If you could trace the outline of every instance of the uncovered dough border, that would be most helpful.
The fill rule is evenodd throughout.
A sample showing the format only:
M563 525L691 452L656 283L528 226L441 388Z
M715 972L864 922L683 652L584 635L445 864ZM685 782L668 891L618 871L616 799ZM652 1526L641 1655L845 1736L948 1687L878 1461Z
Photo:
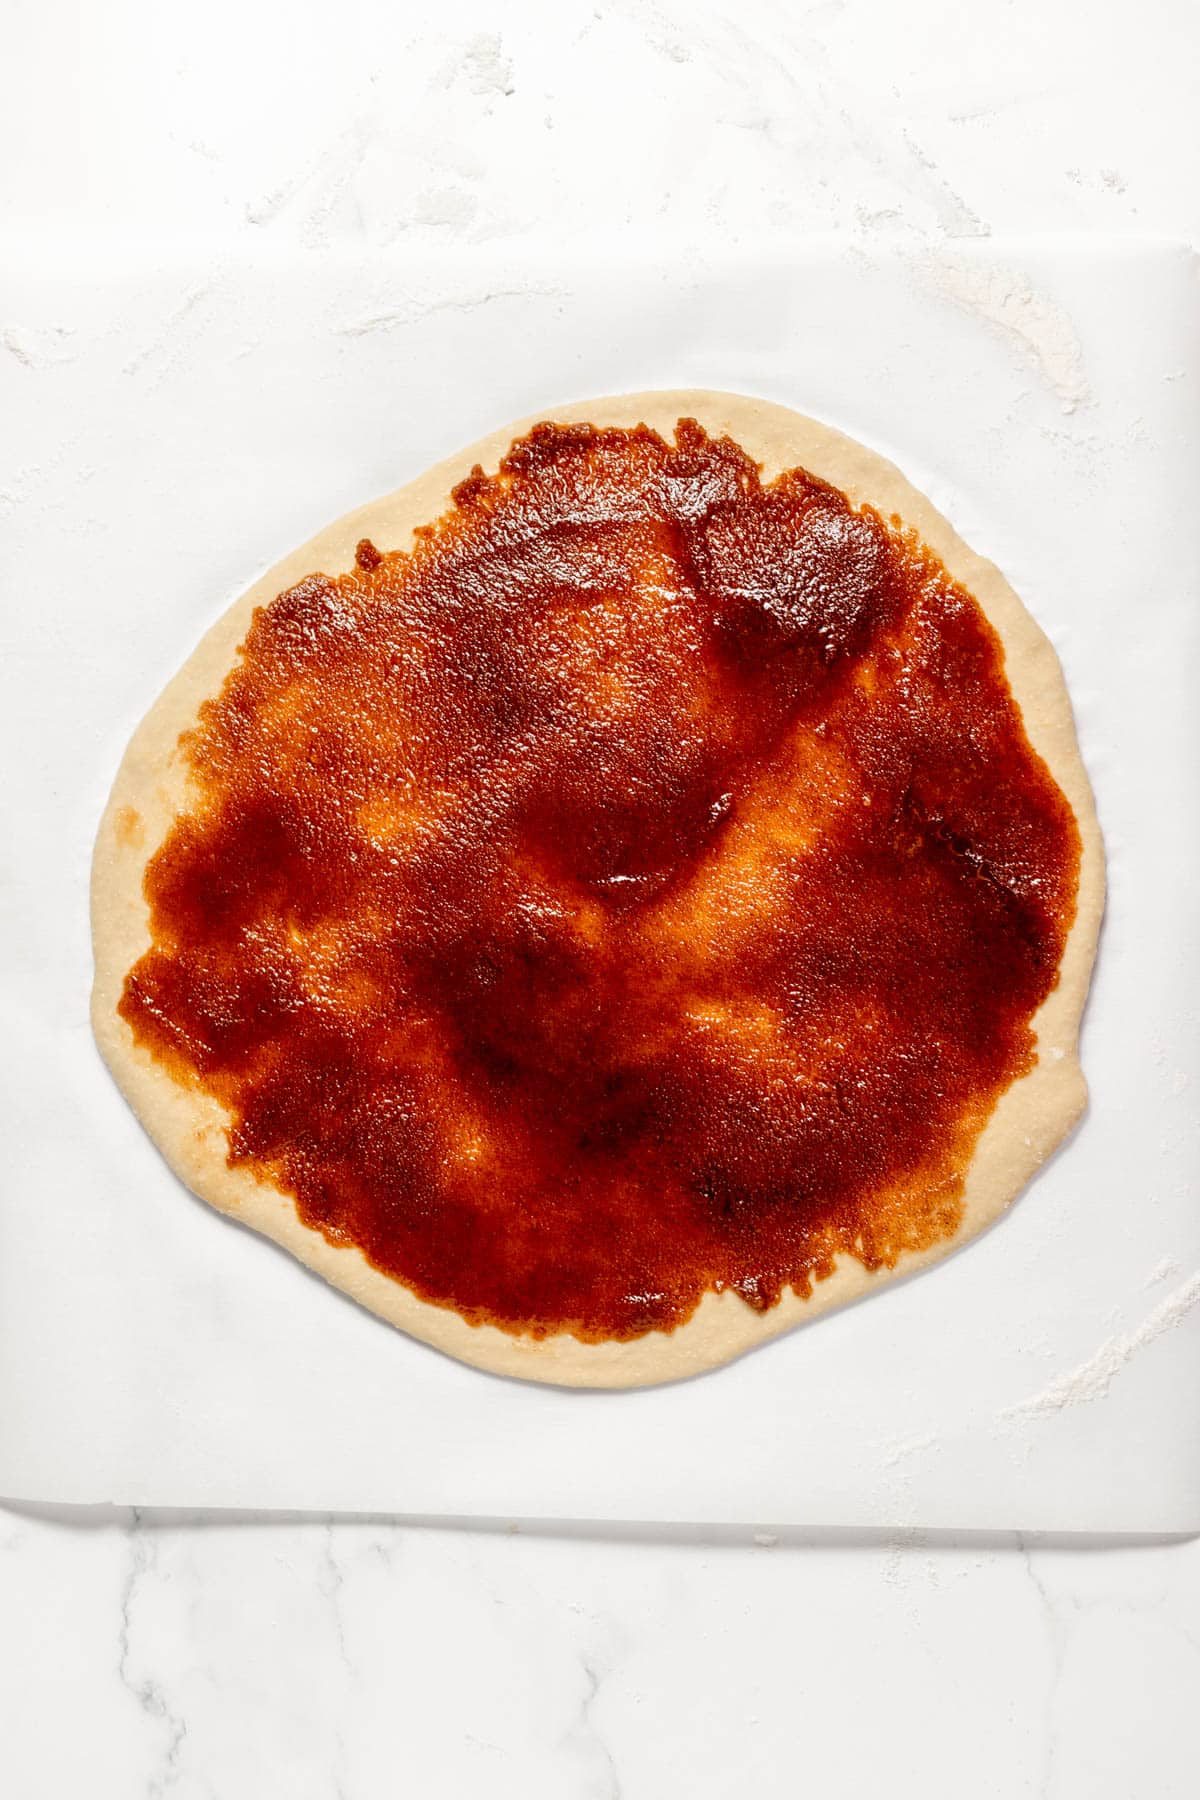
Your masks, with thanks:
M491 1372L567 1386L630 1387L684 1377L726 1362L761 1342L940 1259L982 1231L1002 1213L1079 1119L1087 1100L1077 1041L1105 898L1103 850L1091 790L1077 745L1071 706L1055 651L996 566L977 556L891 462L823 424L763 400L715 392L676 390L577 402L504 427L401 488L335 521L269 571L217 621L138 727L123 758L97 835L91 894L95 973L91 1015L98 1045L121 1089L175 1173L199 1197L279 1243L307 1266L381 1317L447 1354ZM367 536L386 550L408 547L414 529L446 511L451 489L478 463L491 471L514 440L540 419L608 425L647 424L669 438L681 416L694 416L710 435L731 434L763 467L764 479L799 465L914 529L974 595L1004 643L1007 674L1032 744L1046 761L1074 810L1083 841L1078 906L1056 986L1035 1017L1038 1064L1005 1092L980 1138L967 1175L963 1218L955 1236L872 1274L846 1256L806 1300L790 1292L764 1315L730 1292L707 1295L685 1325L628 1342L587 1344L564 1332L539 1341L468 1323L453 1311L426 1302L369 1264L357 1247L336 1245L301 1223L292 1200L249 1172L226 1166L225 1112L209 1095L177 1083L135 1039L116 1009L126 972L151 944L142 884L145 865L188 800L188 770L177 742L233 665L255 609L314 571L338 573L351 567L357 542Z

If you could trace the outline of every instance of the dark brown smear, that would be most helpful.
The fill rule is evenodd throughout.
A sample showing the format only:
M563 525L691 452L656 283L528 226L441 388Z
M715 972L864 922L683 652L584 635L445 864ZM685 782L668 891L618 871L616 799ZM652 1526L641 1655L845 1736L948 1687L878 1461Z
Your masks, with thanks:
M798 469L764 485L748 455L685 419L672 446L651 431L541 425L511 448L495 477L476 469L408 555L360 544L353 573L312 576L256 613L239 663L187 739L199 797L147 866L153 945L127 977L120 1013L173 1074L214 1094L233 1115L229 1157L294 1196L301 1219L432 1301L510 1330L622 1339L680 1324L708 1290L734 1289L759 1310L827 1275L840 1251L874 1268L952 1234L961 1216L964 1167L999 1094L1034 1063L1030 1018L1051 988L1074 912L1080 840L1070 807L1028 740L1005 679L1000 643L973 599L913 537Z

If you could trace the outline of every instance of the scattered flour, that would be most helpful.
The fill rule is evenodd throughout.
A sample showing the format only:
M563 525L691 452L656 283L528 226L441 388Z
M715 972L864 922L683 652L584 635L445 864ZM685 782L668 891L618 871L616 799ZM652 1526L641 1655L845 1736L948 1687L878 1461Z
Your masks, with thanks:
M72 360L74 352L68 340L74 335L70 328L59 326L35 328L14 326L0 329L0 345L23 366L30 369L42 369Z
M1087 1361L1060 1377L1042 1392L1003 1410L999 1416L1004 1421L1057 1413L1070 1405L1082 1404L1103 1398L1108 1392L1115 1378L1137 1353L1180 1323L1200 1300L1200 1274L1199 1270L1167 1296L1133 1332L1109 1338Z
M959 262L938 257L932 268L939 291L963 309L981 318L1016 347L1061 402L1064 413L1072 413L1090 397L1078 336L1068 312L1036 291L1026 275L995 265Z
M498 95L509 97L515 92L512 63L503 53L502 39L498 33L479 33L468 40L459 56L444 66L439 78L440 86L449 87L459 80L463 81L472 93L481 96Z
M520 285L502 286L463 295L441 295L429 298L411 297L399 306L338 325L333 328L337 336L357 337L404 327L432 314L447 311L471 311L510 298L527 299L531 297L555 299L561 298L563 290L524 282Z
M158 331L135 351L122 366L122 373L132 377L147 365L156 365L160 374L176 364L187 342L180 337L180 329L192 316L213 291L215 283L210 282L194 287L162 322Z
M938 1441L936 1434L929 1433L919 1435L893 1443L883 1459L883 1468L894 1468L908 1458L933 1447Z

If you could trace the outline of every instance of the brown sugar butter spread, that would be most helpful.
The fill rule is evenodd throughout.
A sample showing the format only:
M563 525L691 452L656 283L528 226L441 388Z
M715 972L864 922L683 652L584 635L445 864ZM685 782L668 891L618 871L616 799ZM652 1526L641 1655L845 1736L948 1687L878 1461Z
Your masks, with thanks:
M680 420L673 445L651 430L541 425L513 445L494 476L477 468L407 553L361 544L351 573L313 575L256 612L238 664L185 741L196 789L145 872L152 944L127 976L120 1011L142 1046L228 1109L230 1157L293 1197L301 1219L433 1302L511 1331L617 1340L679 1325L708 1291L733 1290L759 1310L829 1274L839 1253L876 1268L955 1232L972 1149L999 1095L1035 1062L1031 1018L1052 987L1074 913L1081 844L1072 810L1025 735L996 635L973 599L914 536L798 468L767 482L739 446Z

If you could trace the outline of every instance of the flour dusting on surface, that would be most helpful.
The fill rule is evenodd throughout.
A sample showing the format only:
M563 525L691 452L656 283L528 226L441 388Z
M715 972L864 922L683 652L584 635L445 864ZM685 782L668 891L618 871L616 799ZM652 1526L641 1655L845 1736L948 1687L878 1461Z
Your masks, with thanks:
M459 58L446 65L441 74L441 86L449 87L461 79L473 94L484 96L492 95L511 96L515 91L512 62L503 54L502 40L499 33L478 33L466 43Z
M1115 1378L1137 1353L1179 1324L1200 1300L1200 1271L1197 1271L1163 1300L1135 1331L1110 1338L1085 1362L1062 1376L1041 1392L1002 1411L999 1416L1003 1421L1055 1414L1072 1405L1088 1403L1106 1396Z
M1064 413L1073 413L1090 398L1079 337L1070 315L1057 304L1037 291L1026 275L997 265L962 262L938 258L932 269L939 292L967 312L982 319L1018 350L1060 401Z
M936 1433L925 1433L894 1442L889 1448L883 1458L882 1467L893 1468L907 1459L933 1447L938 1441Z
M60 326L26 327L13 326L0 329L0 345L25 368L37 370L72 360L74 353L68 341L74 335L70 328Z
M562 290L523 282L519 285L501 286L463 295L438 295L427 298L409 297L400 305L334 326L335 336L358 337L404 327L432 314L447 311L471 311L507 299L562 298Z

